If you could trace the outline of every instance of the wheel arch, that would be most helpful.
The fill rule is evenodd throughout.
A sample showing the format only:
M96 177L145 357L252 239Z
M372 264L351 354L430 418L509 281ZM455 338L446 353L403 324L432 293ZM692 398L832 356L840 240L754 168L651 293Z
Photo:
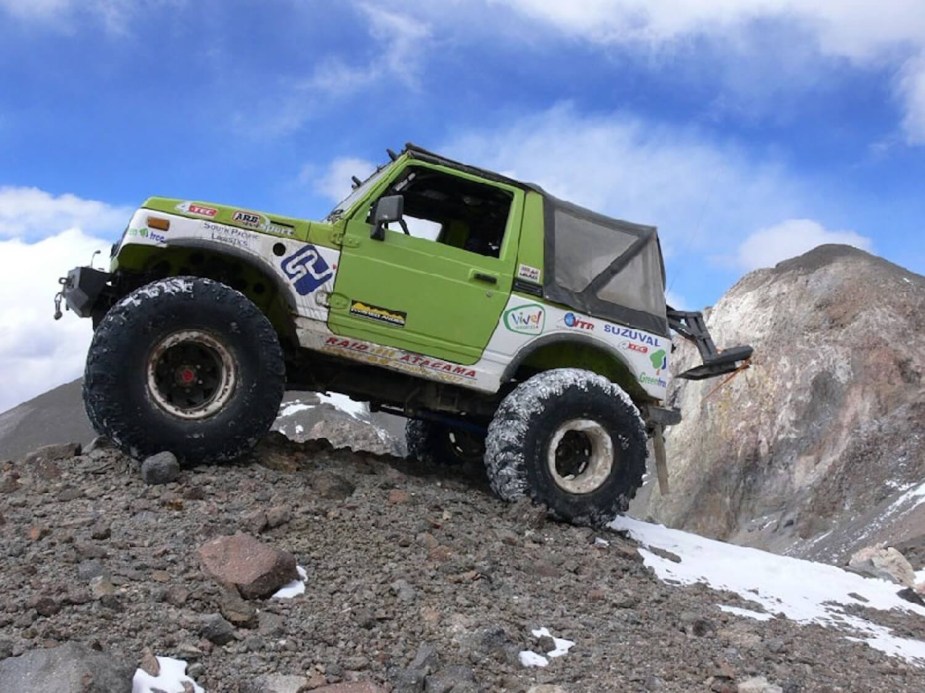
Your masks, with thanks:
M183 239L166 247L132 246L139 249L144 248L147 252L133 253L128 264L131 273L138 272L144 283L172 276L195 276L220 282L240 292L261 309L270 321L283 343L295 342L295 325L293 317L296 311L296 297L293 287L281 277L272 265L251 253L244 250L204 239ZM137 287L129 283L124 294Z
M651 399L639 384L627 361L615 348L585 335L573 334L555 334L545 336L531 342L529 346L519 352L507 367L502 377L502 382L521 381L538 372L558 368L579 368L596 373L618 385L628 393L634 401L645 401Z

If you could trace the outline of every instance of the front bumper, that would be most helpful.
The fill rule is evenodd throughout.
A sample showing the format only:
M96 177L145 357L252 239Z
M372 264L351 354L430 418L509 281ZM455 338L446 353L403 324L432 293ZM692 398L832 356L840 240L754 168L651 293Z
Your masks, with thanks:
M66 277L59 279L62 289L56 298L56 307L62 296L68 308L75 312L79 317L90 317L97 302L109 282L111 275L107 272L84 266L75 268L69 271ZM57 318L60 314L60 309L56 313Z

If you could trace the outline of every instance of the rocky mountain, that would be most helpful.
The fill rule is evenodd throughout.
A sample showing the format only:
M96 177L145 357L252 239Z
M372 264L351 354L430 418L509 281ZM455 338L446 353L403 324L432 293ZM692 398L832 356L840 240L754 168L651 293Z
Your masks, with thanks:
M744 277L714 306L707 320L717 345L749 343L756 349L751 368L726 381L676 381L670 398L685 413L683 422L670 430L667 439L671 492L664 497L654 489L637 513L699 534L797 556L811 557L841 564L858 548L882 542L921 552L925 528L925 278L850 246L827 245L768 269L759 270ZM677 347L675 367L682 371L696 361L696 350L684 342Z
M84 411L81 392L81 380L76 380L55 388L0 414L0 460L17 458L43 445L75 442L85 444L90 442L96 435Z

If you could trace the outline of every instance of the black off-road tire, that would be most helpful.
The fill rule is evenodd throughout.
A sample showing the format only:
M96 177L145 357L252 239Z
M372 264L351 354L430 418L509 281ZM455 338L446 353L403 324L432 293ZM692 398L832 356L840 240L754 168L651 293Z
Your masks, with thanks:
M276 333L267 318L246 296L217 281L193 277L174 277L153 282L128 294L109 310L96 329L90 346L85 373L83 394L88 416L97 432L110 438L123 452L138 460L160 451L171 451L184 463L231 460L252 449L275 420L284 389L285 369L282 351Z
M476 463L481 464L484 458L484 437L467 430L455 429L448 425L432 421L417 419L407 419L405 431L408 457L427 463L449 466Z
M640 485L646 468L647 449L644 424L635 405L621 388L600 375L581 369L555 369L538 374L518 386L502 402L488 430L485 460L489 480L494 493L509 502L525 497L545 505L554 516L575 524L601 526L625 511Z

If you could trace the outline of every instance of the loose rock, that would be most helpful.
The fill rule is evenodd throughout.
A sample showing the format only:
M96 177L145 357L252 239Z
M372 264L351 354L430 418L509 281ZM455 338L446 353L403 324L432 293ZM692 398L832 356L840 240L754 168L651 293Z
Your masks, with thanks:
M180 472L180 466L178 461L174 454L170 452L161 452L147 458L143 461L141 468L142 478L147 485L160 485L170 483L178 479Z

